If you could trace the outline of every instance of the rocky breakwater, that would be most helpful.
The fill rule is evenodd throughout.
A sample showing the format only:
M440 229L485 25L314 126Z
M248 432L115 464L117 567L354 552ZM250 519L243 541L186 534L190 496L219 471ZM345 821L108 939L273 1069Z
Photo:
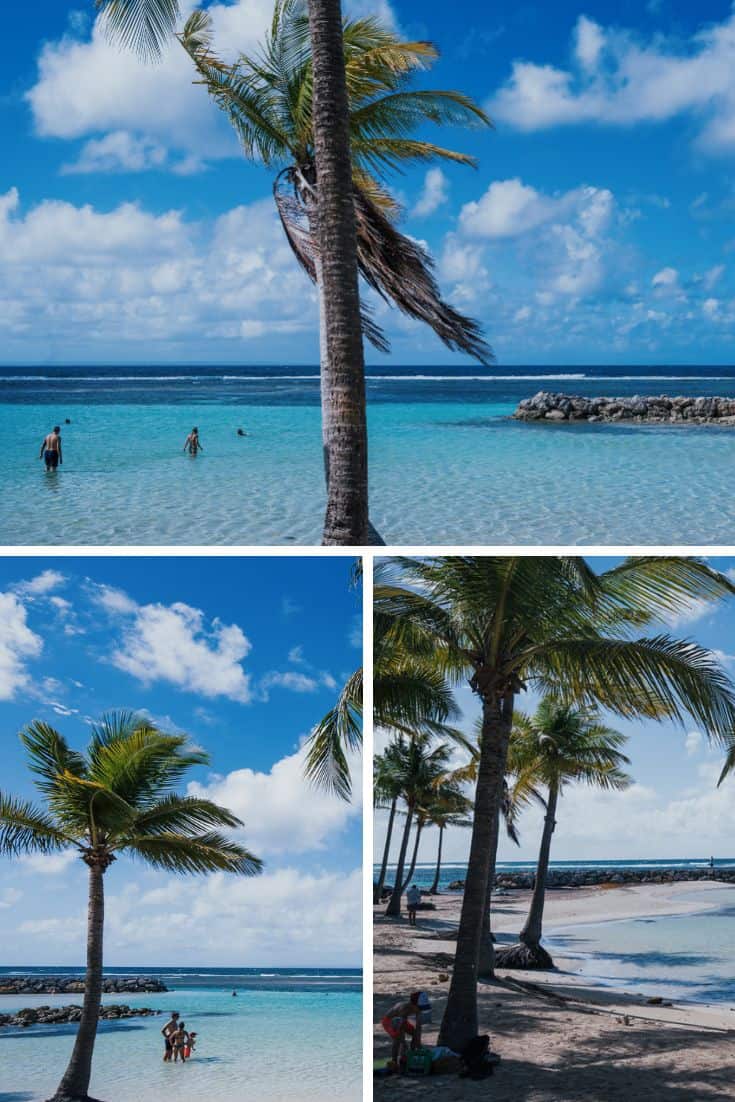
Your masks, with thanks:
M552 423L598 422L603 423L625 422L659 424L708 424L724 426L735 426L735 398L719 397L700 397L636 396L624 398L598 397L587 397L541 391L532 397L521 401L513 415L514 419L526 421L542 421Z
M53 1025L80 1022L83 1008L79 1005L68 1005L59 1007L42 1006L22 1009L12 1014L0 1014L0 1027L13 1027L27 1028L38 1025ZM119 1020L134 1017L147 1017L157 1015L160 1011L147 1008L132 1008L126 1005L106 1004L100 1008L100 1020Z
M64 976L37 976L20 975L0 978L0 995L49 995L82 994L85 988L84 978ZM108 977L103 980L103 994L121 994L162 993L169 990L160 980L148 977Z
M684 869L625 869L600 867L592 869L549 869L546 884L548 888L574 888L605 885L664 884L677 882L712 881L735 884L735 868L722 870L706 868ZM495 887L509 889L529 889L533 887L535 876L534 870L511 872L496 875ZM464 880L457 880L448 884L448 890L461 891L464 887Z

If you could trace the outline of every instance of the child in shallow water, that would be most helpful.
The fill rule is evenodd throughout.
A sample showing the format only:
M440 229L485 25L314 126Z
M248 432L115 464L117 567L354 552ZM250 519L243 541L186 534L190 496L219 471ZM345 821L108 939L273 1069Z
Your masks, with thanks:
M195 1048L197 1033L193 1031L188 1034L188 1042L185 1046L184 1051L184 1055L186 1059L190 1058Z

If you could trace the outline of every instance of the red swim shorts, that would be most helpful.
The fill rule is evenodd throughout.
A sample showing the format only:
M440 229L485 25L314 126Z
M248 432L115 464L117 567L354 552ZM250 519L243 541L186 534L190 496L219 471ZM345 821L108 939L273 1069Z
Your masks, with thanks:
M407 1033L412 1035L415 1031L415 1027L409 1020L398 1017L385 1016L382 1020L381 1024L386 1032L392 1039L396 1039L399 1035L402 1026L404 1026Z

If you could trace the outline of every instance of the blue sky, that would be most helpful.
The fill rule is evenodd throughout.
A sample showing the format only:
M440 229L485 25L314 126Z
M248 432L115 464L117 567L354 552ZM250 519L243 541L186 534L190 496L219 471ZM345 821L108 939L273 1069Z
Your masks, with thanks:
M339 686L361 660L360 596L350 584L350 558L305 557L250 558L0 558L0 711L4 790L26 797L35 795L16 733L35 717L54 724L74 746L85 746L91 722L111 708L142 710L166 729L185 731L211 754L211 765L191 772L191 789L233 809L244 822L244 841L265 863L265 873L256 879L168 877L121 858L107 876L108 910L107 961L111 964L171 964L168 925L194 947L192 963L267 965L357 965L360 961L360 899L361 834L359 808L313 790L304 779L302 741L334 702ZM72 854L0 862L0 931L4 964L80 963L83 949L85 869ZM359 762L354 762L356 791L359 795Z
M709 745L693 720L684 726L644 721L629 722L607 715L609 725L629 736L626 751L631 760L632 787L622 793L603 793L583 785L568 787L560 802L551 858L559 860L735 857L735 778L728 779L719 790L716 786L723 762L722 750ZM678 638L690 638L716 652L730 678L735 678L735 598L717 604L697 603L663 628ZM528 809L520 820L521 845L517 848L501 833L499 858L506 861L536 859L541 829L541 814L535 809ZM446 832L446 855L449 860L466 861L471 833L454 827ZM463 713L461 726L471 733L478 711L476 699L468 687L461 687L456 696ZM421 841L420 860L431 863L436 853L436 830ZM375 852L379 859L385 836L385 814L379 812L375 835ZM735 558L712 558L711 565L735 578ZM518 697L519 709L533 712L539 697L530 691ZM618 560L598 557L591 560L597 571L608 568ZM376 737L379 745L387 740L384 733Z
M624 0L490 6L467 0L461 11L433 0L347 0L350 12L376 12L408 38L431 38L441 48L441 60L419 84L461 88L488 109L497 126L493 132L450 130L434 137L478 156L480 169L423 167L391 182L404 206L403 228L432 248L446 296L482 320L501 363L730 363L735 310L732 161L735 150L735 15L730 0ZM316 362L318 351L314 295L288 252L273 216L269 172L244 162L228 127L192 79L183 50L173 46L159 68L146 67L109 46L91 17L92 4L42 0L4 13L9 52L0 115L4 156L0 174L0 325L5 362L133 361ZM270 0L236 0L211 6L218 48L229 54L255 46L268 19ZM380 306L377 312L393 340L392 362L461 363L429 334Z

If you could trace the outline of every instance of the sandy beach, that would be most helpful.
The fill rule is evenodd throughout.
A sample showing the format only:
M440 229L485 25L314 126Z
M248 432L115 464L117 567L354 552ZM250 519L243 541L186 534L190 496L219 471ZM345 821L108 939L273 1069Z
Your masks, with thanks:
M574 962L557 957L555 972L499 972L497 980L480 984L480 1031L491 1033L491 1048L503 1057L491 1081L472 1082L453 1076L375 1079L376 1099L410 1095L449 1100L490 1096L498 1102L564 1102L575 1099L615 1101L641 1096L664 1100L732 1098L735 1078L735 1010L725 1003L712 1005L674 1002L669 1006L651 1005L647 996L595 985L578 974ZM383 918L384 907L375 908L374 944L375 1058L388 1057L391 1045L379 1022L393 1001L414 989L427 989L434 1007L433 1024L425 1030L425 1043L434 1044L444 1008L461 897L457 895L434 896L436 911L419 912L419 926L413 931L404 917L398 922ZM688 914L718 907L728 889L721 884L681 883L567 890L547 894L546 928L550 936L559 927L610 920ZM493 923L497 935L516 933L527 908L529 892L515 891L496 900Z

